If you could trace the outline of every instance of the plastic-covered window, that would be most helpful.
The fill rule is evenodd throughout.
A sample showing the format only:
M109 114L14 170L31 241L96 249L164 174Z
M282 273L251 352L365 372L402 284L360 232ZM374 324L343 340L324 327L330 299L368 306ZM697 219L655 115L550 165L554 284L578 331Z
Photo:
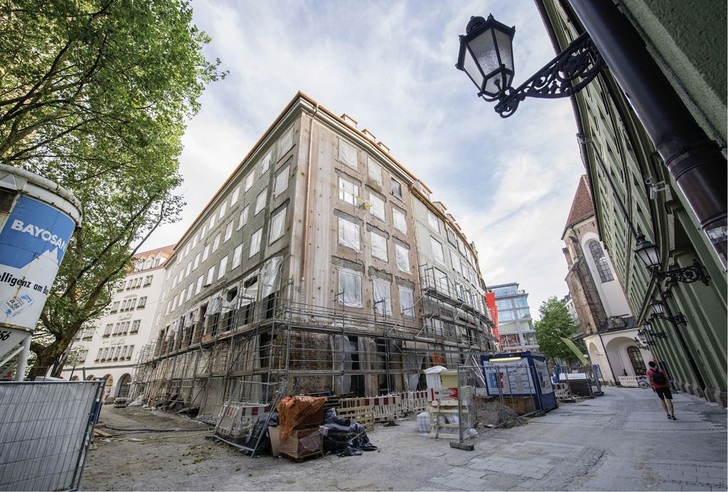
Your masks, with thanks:
M438 241L435 238L431 237L431 243L432 253L435 260L439 263L445 265L445 260L443 248L442 244Z
M256 231L251 237L251 242L250 246L249 257L251 257L256 254L260 251L261 240L262 234L262 228Z
M401 211L393 207L392 212L393 224L396 229L404 233L408 232L407 231L407 227L406 218L405 214Z
M362 299L361 276L355 272L343 269L339 271L339 292L337 298L339 303L347 306L358 307L362 307Z
M410 272L409 249L399 244L395 244L396 262L397 266L400 271L406 272Z
M278 196L286 190L288 186L289 174L289 166L285 166L276 176L274 187L274 196Z
M338 160L350 167L354 168L358 168L357 161L357 152L356 148L352 145L345 141L340 139L339 141L338 156Z
M339 217L338 221L339 227L338 242L343 246L353 249L357 251L361 251L360 242L360 227L356 224L343 218Z
M373 279L374 297L374 308L376 313L390 315L392 314L391 299L391 287L390 282L380 279Z
M270 225L269 239L269 243L272 243L283 235L286 215L286 208L283 208L272 217Z
M406 288L408 287L398 286L399 291L400 305L401 313L402 317L406 317L410 318L414 317L414 298L412 289Z
M372 256L380 259L386 262L388 259L387 242L386 238L374 232L371 232L371 244Z
M378 218L383 221L385 220L385 205L383 200L373 193L369 192L369 200L372 204L370 211L373 216Z

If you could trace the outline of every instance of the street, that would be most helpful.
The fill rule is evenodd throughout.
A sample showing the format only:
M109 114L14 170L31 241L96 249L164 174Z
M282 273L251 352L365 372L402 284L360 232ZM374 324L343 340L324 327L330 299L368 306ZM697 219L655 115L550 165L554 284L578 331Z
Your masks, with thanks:
M528 425L504 429L479 429L480 435L466 442L474 444L473 452L452 448L447 439L435 439L417 432L416 415L400 420L398 426L385 427L378 424L367 436L379 450L349 457L328 456L299 463L269 456L251 458L226 445L204 438L212 433L204 426L189 420L131 408L103 408L99 428L117 436L95 439L81 483L83 490L726 490L726 409L683 393L673 395L677 421L667 420L654 393L650 390L606 387L604 396L563 404L544 416L528 418ZM159 432L144 432L137 429L153 429Z

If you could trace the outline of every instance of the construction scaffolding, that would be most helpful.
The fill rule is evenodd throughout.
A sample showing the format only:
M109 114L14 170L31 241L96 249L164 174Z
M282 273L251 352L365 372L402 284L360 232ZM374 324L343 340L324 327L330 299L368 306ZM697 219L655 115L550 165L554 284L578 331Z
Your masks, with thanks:
M423 369L435 365L458 366L472 356L493 350L490 317L476 309L474 299L459 299L456 287L432 274L433 270L425 266L420 271L422 294L414 303L421 306L421 315L403 316L397 319L374 310L369 314L334 301L331 308L293 302L294 282L290 281L276 292L250 292L243 281L241 295L236 288L211 301L194 315L185 316L177 325L161 332L157 342L144 348L139 357L133 380L133 394L152 406L198 414L198 418L215 422L225 402L234 399L233 391L246 383L251 387L260 387L285 382L285 394L347 395L357 397L385 395L395 392L414 391L427 387ZM280 395L252 395L257 403L269 404Z

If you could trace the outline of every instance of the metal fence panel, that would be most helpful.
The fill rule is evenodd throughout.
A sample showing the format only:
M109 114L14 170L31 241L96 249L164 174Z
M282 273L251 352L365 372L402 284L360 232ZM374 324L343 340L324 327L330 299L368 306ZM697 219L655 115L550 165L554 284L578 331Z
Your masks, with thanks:
M46 381L26 382L0 382L0 490L74 490L78 488L87 450L100 406L104 380L75 382Z

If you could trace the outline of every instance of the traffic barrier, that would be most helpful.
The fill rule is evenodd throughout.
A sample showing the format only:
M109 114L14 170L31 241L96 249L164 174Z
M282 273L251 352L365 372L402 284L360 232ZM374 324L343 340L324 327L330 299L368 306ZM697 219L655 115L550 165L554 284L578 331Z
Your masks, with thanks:
M419 391L408 391L400 394L400 401L398 415L403 416L412 413L418 413L427 410L428 402L427 390L421 390Z
M269 411L271 406L262 404L252 404L245 402L225 402L222 407L219 414L214 434L231 439L239 439L245 436L251 435L259 416Z

